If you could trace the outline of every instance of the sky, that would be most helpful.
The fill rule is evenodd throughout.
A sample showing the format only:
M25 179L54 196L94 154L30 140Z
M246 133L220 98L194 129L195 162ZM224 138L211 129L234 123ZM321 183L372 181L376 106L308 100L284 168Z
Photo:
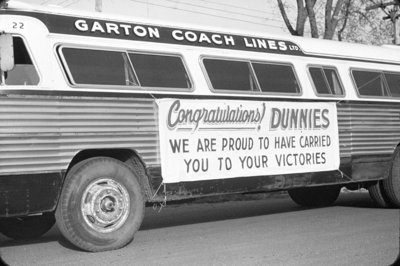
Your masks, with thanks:
M248 31L263 32L270 32L276 34L288 34L280 14L277 6L276 1L258 0L156 0L102 0L103 6L102 5L103 13L121 14L138 18L143 17L170 21L172 25L174 22L183 23L189 23L193 25L222 27ZM64 8L95 11L95 0L18 0L21 2L43 5L57 5Z

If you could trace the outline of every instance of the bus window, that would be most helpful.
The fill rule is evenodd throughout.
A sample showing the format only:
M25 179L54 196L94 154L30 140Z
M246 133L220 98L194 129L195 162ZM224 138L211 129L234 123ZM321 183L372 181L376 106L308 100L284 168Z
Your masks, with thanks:
M8 85L37 85L39 82L39 78L38 74L22 38L18 37L13 37L14 51L14 56L15 64L14 68L6 73L6 77L5 84Z
M312 66L314 67L309 67L309 72L313 83L315 88L318 95L339 95L339 96L343 95L343 89L340 82L339 77L335 69L331 68L321 67L316 67Z
M388 96L387 87L384 78L383 73L379 72L360 70L353 70L352 73L355 83L359 93L359 95L364 96Z
M190 80L181 57L169 55L160 55L137 53L129 53L132 64L137 75L140 85L146 87L173 88L178 88L187 89L192 87Z
M68 48L62 48L62 53L70 74L70 79L73 84L90 85L107 85L130 86L137 86L138 84L128 58L125 52L110 51L86 49Z
M267 63L258 63L252 63L256 76L261 88L262 92L277 93L285 93L298 94L300 91L299 85L293 69L290 65L277 64Z
M203 62L205 68L213 88L216 90L246 91L259 91L256 85L251 69L250 63L243 61L226 60L216 59L204 59Z
M396 97L400 97L400 74L398 73L384 73L389 89L391 96Z

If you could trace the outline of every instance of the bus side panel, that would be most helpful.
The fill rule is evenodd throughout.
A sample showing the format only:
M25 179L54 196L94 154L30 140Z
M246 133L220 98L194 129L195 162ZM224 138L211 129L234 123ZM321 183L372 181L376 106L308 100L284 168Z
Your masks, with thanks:
M392 103L366 102L353 102L348 104L350 107L349 112L351 119L347 119L349 124L352 162L352 176L353 180L377 179L386 178L390 170L393 153L400 141L400 105Z
M238 193L275 191L284 190L295 187L302 187L307 186L344 184L349 183L349 179L343 178L343 177L340 171L331 171L327 172L321 172L294 174L246 177L244 177L190 182L170 183L166 185L167 200L177 200L185 198L192 198L196 197ZM164 191L160 189L157 195L151 199L157 201L163 201L165 196ZM152 178L154 187L161 185L161 178ZM151 173L155 175L160 169L152 169Z
M159 165L158 150L158 135L156 113L154 100L150 98L115 98L64 96L12 95L0 95L0 217L8 217L22 215L55 209L62 186L62 179L75 155L85 149L116 149L121 148L135 150L141 157L146 165Z
M376 155L392 155L394 150L399 143L400 139L400 104L372 102L356 102L350 103L351 109L351 130L352 156L356 157Z
M0 175L52 172L66 171L73 157L80 151L88 149L116 149L120 148L136 150L146 165L159 165L158 140L158 134L156 114L156 106L152 98L112 98L90 97L44 96L29 96L9 95L5 97L0 97L0 115L4 118L0 125Z
M0 176L0 217L19 216L36 213L51 211L55 210L61 189L62 179L62 173L42 173L44 174L28 175Z
M147 167L160 166L157 108L153 98L112 98L90 97L14 96L0 97L0 115L4 118L0 126L0 175L9 174L19 174L37 172L52 172L66 170L71 160L79 151L87 149L96 149L129 148L137 151ZM371 156L381 157L378 161L387 161L391 156L400 139L400 106L387 103L358 103L341 103L338 108L340 147L340 155L342 160L351 158L356 163L362 163L371 162Z
M157 106L151 97L124 98L97 96L50 96L9 94L0 98L0 116L4 118L0 126L0 162L1 190L4 202L9 201L6 195L19 190L5 186L16 177L29 176L25 181L17 182L23 191L30 187L27 183L45 187L44 183L62 185L57 181L47 179L41 173L61 173L66 171L71 161L79 151L91 149L116 149L120 148L134 150L140 155L148 169L160 167L159 148L160 143L158 131ZM370 103L351 102L339 104L338 109L339 131L343 178L337 172L332 175L311 174L276 176L269 178L263 177L235 179L223 179L210 182L196 182L177 186L176 198L184 198L195 194L202 195L237 192L264 191L290 188L296 186L318 185L375 180L385 177L393 150L399 142L400 122L400 107L387 103ZM31 191L22 196L23 206L39 204L46 206L50 201L54 209L54 197L50 196L44 204L39 198L31 197ZM155 176L151 183L156 191L162 179ZM10 213L5 204L0 212ZM13 210L19 213L24 211ZM54 191L58 191L56 185Z
M338 122L339 136L340 154L341 160L342 162L343 158L347 158L347 160L351 160L351 153L352 149L351 140L351 106L347 104L338 104L337 107Z

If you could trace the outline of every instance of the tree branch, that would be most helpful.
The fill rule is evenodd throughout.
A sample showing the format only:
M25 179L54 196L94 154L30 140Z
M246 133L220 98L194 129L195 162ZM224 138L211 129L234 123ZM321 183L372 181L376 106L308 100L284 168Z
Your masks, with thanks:
M332 15L333 4L333 0L328 0L325 7L325 28L324 39L332 39L334 35L339 19L339 15L342 10L344 3L345 0L337 0L335 8ZM351 0L346 0L349 1Z
M305 2L310 24L312 38L317 38L319 37L318 30L314 8L316 1L317 0L306 0Z
M299 35L297 31L293 28L289 20L284 6L281 0L277 0L278 4L281 14L286 26L291 34L294 35Z
M297 0L297 17L296 26L296 30L299 36L303 36L304 34L305 23L308 17L308 13L304 5L304 1L302 0Z
M338 0L336 4L335 9L333 15L331 19L332 19L332 28L336 30L337 24L340 18L339 15L342 10L343 6L345 3L345 1L343 0ZM351 0L347 0L348 3Z
M340 30L338 30L338 40L341 41L343 40L342 35L347 25L348 20L350 13L350 8L352 1L353 0L348 0L350 1L347 1L345 9L346 9L345 14L345 18L342 26Z

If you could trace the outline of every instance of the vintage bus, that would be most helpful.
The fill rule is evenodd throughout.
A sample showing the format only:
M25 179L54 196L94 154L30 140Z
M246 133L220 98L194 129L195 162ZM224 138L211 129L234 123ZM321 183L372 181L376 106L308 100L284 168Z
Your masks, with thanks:
M239 32L223 29L202 29L192 26L108 16L100 13L93 14L22 5L11 1L0 9L0 61L1 71L0 104L0 231L7 236L18 239L40 236L56 223L63 236L79 248L89 251L101 251L121 248L132 240L143 219L145 204L223 194L280 191L286 190L296 203L306 206L326 206L335 202L342 187L350 189L367 188L375 201L381 206L400 207L400 157L400 49L393 47L379 47L294 37Z

